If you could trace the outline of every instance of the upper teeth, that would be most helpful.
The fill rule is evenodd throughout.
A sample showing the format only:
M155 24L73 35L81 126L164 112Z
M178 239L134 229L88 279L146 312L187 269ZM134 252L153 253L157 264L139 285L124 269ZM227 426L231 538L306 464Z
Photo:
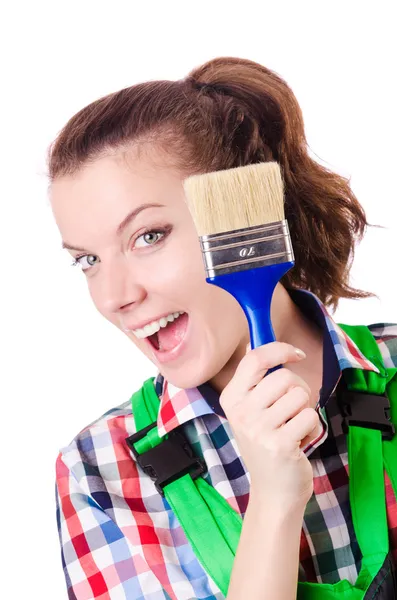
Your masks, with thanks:
M157 321L153 321L141 329L131 330L135 336L142 339L150 336L157 332L162 328L166 327L168 323L173 321L181 315L184 314L184 310L179 312L172 313L165 317L163 317Z

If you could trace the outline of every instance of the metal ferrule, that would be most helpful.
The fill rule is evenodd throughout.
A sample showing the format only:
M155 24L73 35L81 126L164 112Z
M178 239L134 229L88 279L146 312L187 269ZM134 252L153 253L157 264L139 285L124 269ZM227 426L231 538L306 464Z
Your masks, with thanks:
M235 230L218 234L203 236L199 238L202 251L207 278L211 278L220 275L281 263L293 261L294 257L288 224L287 220L281 221L261 226L257 226Z

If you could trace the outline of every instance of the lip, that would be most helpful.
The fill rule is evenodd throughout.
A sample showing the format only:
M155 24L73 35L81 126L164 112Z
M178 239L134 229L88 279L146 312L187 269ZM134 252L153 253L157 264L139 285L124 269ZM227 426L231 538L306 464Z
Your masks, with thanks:
M151 343L148 338L144 338L143 341L147 344L151 354L154 356L158 363L163 364L178 359L183 353L185 349L189 342L190 334L190 319L187 314L188 321L186 327L185 333L181 341L176 347L169 351L160 351L155 348Z
M167 313L163 313L163 314L157 317L152 318L149 320L144 321L138 324L128 325L124 326L123 328L125 332L133 332L133 331L138 329L142 329L147 325L155 321L159 321L162 318L164 318L171 314L173 314L177 312L185 312L180 310L176 310L171 313L171 311Z

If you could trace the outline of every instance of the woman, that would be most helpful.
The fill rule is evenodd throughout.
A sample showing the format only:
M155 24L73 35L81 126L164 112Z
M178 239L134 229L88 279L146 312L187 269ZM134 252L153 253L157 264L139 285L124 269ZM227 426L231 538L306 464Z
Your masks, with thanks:
M69 120L49 151L50 201L65 246L85 273L92 300L102 315L123 331L159 370L154 386L161 401L157 422L160 437L179 428L207 467L203 476L244 520L226 598L295 599L298 582L334 584L342 580L355 584L363 562L349 505L347 450L337 396L344 373L352 369L379 374L378 368L334 321L326 308L336 307L340 298L361 298L371 295L348 286L350 257L368 222L346 179L315 163L308 154L301 111L291 89L277 74L254 62L224 57L206 63L181 81L156 81L136 85L95 101ZM129 401L110 410L78 434L57 458L57 512L64 570L70 599L156 599L224 598L224 594L203 567L169 505L137 463L125 440L137 430ZM277 341L250 351L248 326L240 307L228 293L206 283L198 237L184 198L183 180L190 175L272 160L279 162L286 185L286 218L289 222L296 265L277 286L270 311ZM385 474L390 554L375 575L366 597L394 597L392 565L397 556L397 504L389 479ZM381 324L370 326L387 367L397 366L396 326ZM285 367L264 377L268 369L281 363Z

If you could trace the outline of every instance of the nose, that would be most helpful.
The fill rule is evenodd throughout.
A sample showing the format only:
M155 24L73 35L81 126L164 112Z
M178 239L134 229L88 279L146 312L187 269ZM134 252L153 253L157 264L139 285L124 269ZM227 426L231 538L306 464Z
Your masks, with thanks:
M120 258L109 262L106 266L102 262L101 276L99 282L98 298L105 314L109 316L118 314L121 311L125 311L133 305L142 302L146 295L146 290L136 273L132 273L131 267L125 257L121 256Z

